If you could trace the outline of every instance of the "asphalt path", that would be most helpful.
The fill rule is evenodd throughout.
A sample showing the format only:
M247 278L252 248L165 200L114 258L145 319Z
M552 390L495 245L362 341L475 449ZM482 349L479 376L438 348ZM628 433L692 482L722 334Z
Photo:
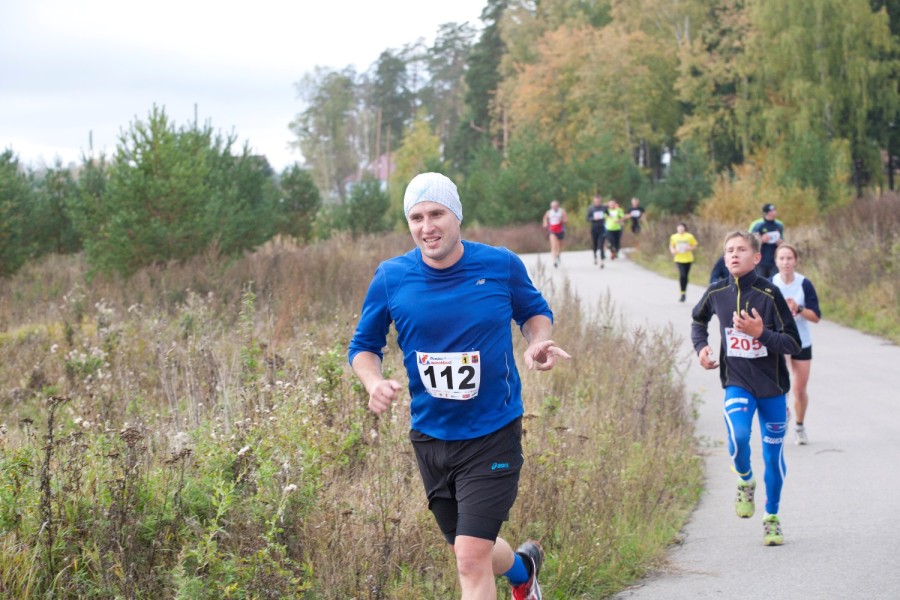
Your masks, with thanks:
M629 327L664 327L671 324L684 339L686 395L699 397L696 437L705 462L705 490L677 541L668 551L663 566L614 598L679 600L715 598L814 599L900 599L900 401L900 346L828 321L827 316L812 328L814 356L809 386L810 402L806 421L810 444L796 447L789 432L785 449L787 472L779 511L786 543L779 547L764 547L761 521L765 496L758 423L754 420L752 463L758 482L756 516L740 520L732 507L737 485L726 443L719 372L701 369L690 347L691 309L702 295L703 287L689 286L687 303L679 303L675 264L670 280L641 267L626 258L607 262L603 270L593 265L591 251L564 252L560 268L554 268L548 253L522 256L537 285L549 296L568 282L587 308L596 307L607 296ZM714 318L709 331L718 329ZM713 347L719 355L717 335Z

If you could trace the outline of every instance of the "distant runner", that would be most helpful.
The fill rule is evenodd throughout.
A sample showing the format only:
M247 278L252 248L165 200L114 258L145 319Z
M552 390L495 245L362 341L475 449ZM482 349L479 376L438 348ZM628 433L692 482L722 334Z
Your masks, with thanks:
M693 250L697 247L698 243L694 236L688 231L686 223L682 222L677 225L675 233L670 236L669 245L669 249L678 268L679 274L680 298L679 302L685 302L690 270L694 260Z
M547 233L550 241L551 252L554 263L554 267L558 267L560 262L564 236L568 218L565 209L561 208L558 200L553 200L550 205L550 209L545 212L542 223L544 229Z
M626 218L624 212L615 200L611 199L608 203L607 214L605 221L605 227L610 250L611 260L616 260L620 249L623 223Z
M586 217L591 227L591 234L593 246L593 255L594 265L598 265L598 250L600 259L600 268L605 267L605 252L604 248L605 240L605 228L606 208L603 204L602 198L599 194L593 197L592 202L588 207Z
M775 252L778 246L783 242L784 232L784 227L782 222L776 218L777 212L776 208L772 203L767 203L762 207L763 217L751 223L750 232L758 235L761 243L760 249L761 255L760 262L756 269L758 274L764 278L771 279L777 271L777 267L775 263Z
M628 214L630 220L631 230L635 237L635 247L638 247L638 240L641 229L643 217L645 210L640 204L640 200L634 196L631 200L631 207Z

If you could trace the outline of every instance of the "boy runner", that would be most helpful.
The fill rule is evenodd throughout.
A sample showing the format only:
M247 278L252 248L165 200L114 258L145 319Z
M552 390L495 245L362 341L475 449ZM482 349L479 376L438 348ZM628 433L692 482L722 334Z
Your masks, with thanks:
M693 310L692 342L701 366L707 370L719 367L721 383L725 391L723 408L733 466L739 477L735 510L740 518L752 517L755 510L754 496L756 485L750 460L750 440L753 416L757 411L762 438L766 499L764 521L764 545L781 545L784 540L778 513L782 487L786 469L783 453L783 444L786 427L786 398L790 385L785 356L800 352L800 339L796 324L786 301L776 285L756 274L755 269L760 260L759 241L753 233L736 231L725 236L724 259L731 276L711 284ZM708 342L708 325L713 315L717 315L721 334L720 363L715 361L713 351Z

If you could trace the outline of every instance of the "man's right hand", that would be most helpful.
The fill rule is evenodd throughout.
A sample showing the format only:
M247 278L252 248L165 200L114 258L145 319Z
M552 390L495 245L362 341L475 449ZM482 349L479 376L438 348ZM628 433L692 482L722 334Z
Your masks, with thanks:
M369 391L370 395L368 404L368 408L376 414L381 414L388 410L393 402L397 399L398 394L402 390L402 386L398 381L394 380L382 379L374 385Z
M718 367L718 363L714 360L712 348L710 346L706 346L698 353L699 361L700 365L705 369L709 370L714 369Z

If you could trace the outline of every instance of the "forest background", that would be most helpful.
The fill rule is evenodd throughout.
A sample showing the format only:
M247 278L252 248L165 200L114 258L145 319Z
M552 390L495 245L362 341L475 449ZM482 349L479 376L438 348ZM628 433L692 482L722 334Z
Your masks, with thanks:
M265 157L234 147L236 136L217 133L210 123L172 124L161 107L148 107L147 118L124 127L114 155L85 155L83 163L33 171L21 167L12 147L0 156L3 197L0 212L0 275L12 274L30 257L83 251L94 272L130 274L142 266L184 259L215 246L222 255L235 256L281 233L304 241L329 237L334 231L377 232L403 226L400 202L406 181L424 169L443 171L459 183L467 225L498 226L538 221L552 198L576 213L596 194L625 201L635 196L656 213L691 215L707 200L727 205L714 215L739 224L756 217L764 201L774 200L791 227L815 220L823 212L869 193L894 189L900 143L898 84L900 13L897 0L812 1L672 0L549 0L534 2L489 1L483 12L483 27L450 23L442 25L431 48L416 42L400 49L387 49L367 71L317 69L296 83L305 107L290 124L306 162L274 174ZM728 205L728 192L747 185L758 198L752 207Z
M666 269L665 239L683 219L707 246L698 261L709 267L724 230L748 227L764 203L775 202L831 317L897 341L900 212L894 189L900 151L900 0L548 0L536 2L488 0L479 29L467 24L442 25L433 45L387 49L367 71L318 69L297 83L306 106L290 125L306 162L275 174L264 156L253 155L207 123L172 124L161 106L124 128L114 155L85 155L81 164L34 170L20 165L12 147L0 154L0 332L3 423L0 492L0 590L5 596L250 597L416 598L453 596L456 580L426 514L410 500L420 495L402 448L406 421L374 421L342 358L366 284L376 261L409 247L400 206L405 183L421 170L443 171L460 184L466 235L526 252L545 249L537 223L553 198L571 211L574 247L587 238L580 216L595 193L622 201L637 196L647 208L648 226L635 259ZM680 393L676 362L662 332L626 332L610 310L605 323L581 326L579 301L563 293L553 301L575 320L559 327L574 348L615 349L630 375L623 379L588 370L525 382L532 400L529 451L535 468L523 488L556 490L550 499L522 501L517 514L556 551L548 577L561 598L598 598L634 581L672 539L700 489L689 403L650 411ZM624 449L612 442L624 435L634 442ZM388 352L387 368L402 368Z

